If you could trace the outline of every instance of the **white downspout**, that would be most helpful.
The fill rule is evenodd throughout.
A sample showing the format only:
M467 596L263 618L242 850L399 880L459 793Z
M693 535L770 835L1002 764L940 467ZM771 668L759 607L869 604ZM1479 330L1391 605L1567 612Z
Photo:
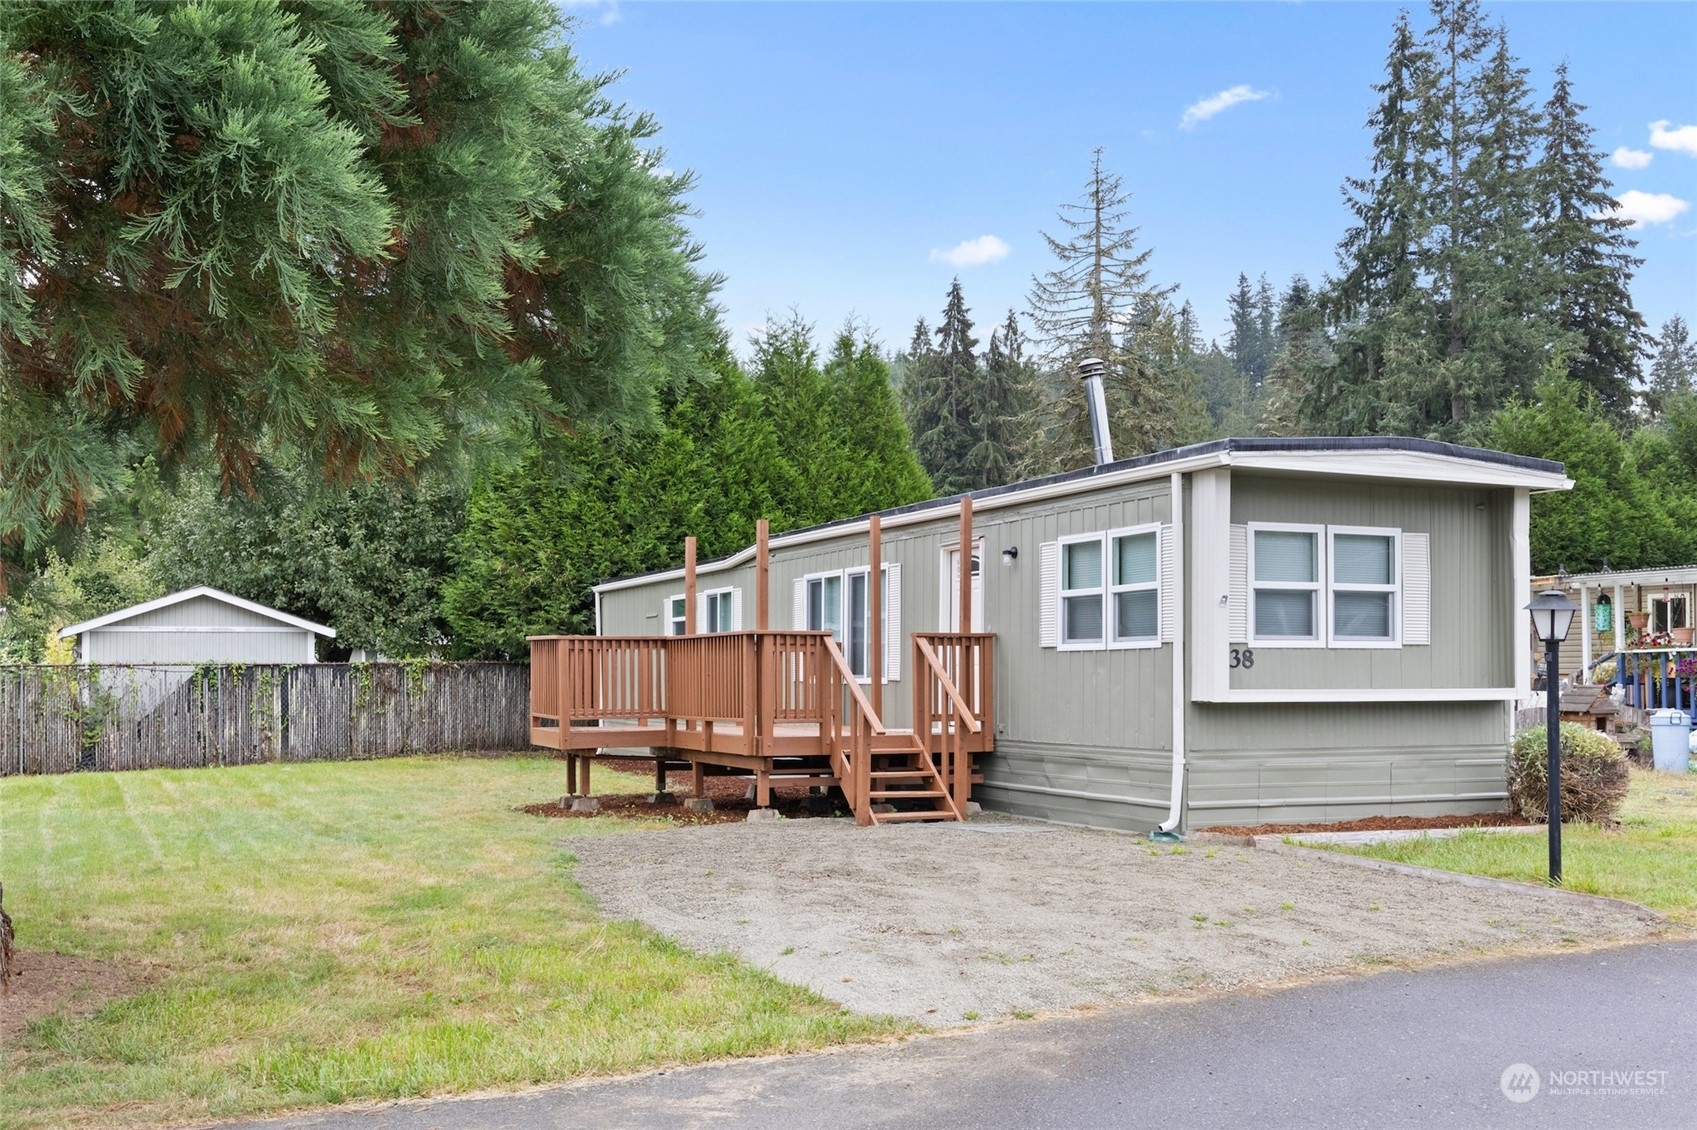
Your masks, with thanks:
M1188 622L1185 612L1186 574L1183 511L1183 473L1173 473L1170 477L1170 503L1173 550L1173 583L1176 587L1174 605L1179 622L1173 628L1172 661L1172 776L1168 818L1156 828L1153 836L1177 838L1175 831L1181 821L1186 754L1185 723L1188 702L1185 692L1185 644Z

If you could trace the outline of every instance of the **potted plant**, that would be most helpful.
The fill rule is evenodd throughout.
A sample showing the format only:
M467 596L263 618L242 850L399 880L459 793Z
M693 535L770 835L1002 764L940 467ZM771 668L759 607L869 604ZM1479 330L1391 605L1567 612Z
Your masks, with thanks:
M1628 612L1625 616L1630 627L1636 630L1643 630L1648 626L1649 620L1649 613L1646 611Z
M1694 628L1689 627L1670 628L1668 634L1674 646L1689 646L1693 641Z

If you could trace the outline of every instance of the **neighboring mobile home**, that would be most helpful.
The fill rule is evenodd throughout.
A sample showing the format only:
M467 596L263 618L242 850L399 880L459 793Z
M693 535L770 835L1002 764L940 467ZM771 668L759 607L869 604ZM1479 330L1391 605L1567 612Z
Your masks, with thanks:
M963 786L988 808L1080 824L1136 830L1498 810L1505 802L1505 759L1513 706L1530 688L1528 513L1531 492L1571 488L1560 464L1411 438L1221 440L884 512L771 537L768 559L754 548L698 567L610 581L595 588L598 636L624 639L745 633L753 656L776 655L751 629L828 633L864 697L877 671L882 726L913 729L915 707L926 709L922 733L949 731L927 703L952 695L958 721L982 710L987 732L977 737L979 784ZM533 741L557 747L595 742L566 721L630 720L682 696L680 659L659 660L654 640L642 660L648 706L613 709L605 672L572 691L564 657L533 673ZM972 629L994 639L986 671L927 658L960 641L963 576ZM746 685L750 702L784 683L769 658L734 667L723 651L719 679ZM536 648L615 646L539 636ZM881 546L875 596L868 540L875 525ZM669 705L668 735L698 729ZM761 723L747 703L750 732L766 726L781 744L783 722ZM764 600L757 583L763 564L770 574ZM853 767L833 753L837 775Z
M59 634L61 639L76 639L77 658L80 663L196 665L206 663L316 663L318 638L334 639L335 630L207 586L197 586L64 628Z

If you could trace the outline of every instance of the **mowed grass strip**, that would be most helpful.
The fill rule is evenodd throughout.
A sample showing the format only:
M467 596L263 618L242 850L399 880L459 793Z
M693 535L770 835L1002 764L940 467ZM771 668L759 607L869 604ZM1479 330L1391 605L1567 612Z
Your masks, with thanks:
M1622 809L1619 829L1586 824L1563 825L1563 885L1570 890L1632 900L1666 913L1674 920L1697 926L1697 772L1680 775L1633 770L1629 795ZM1547 835L1466 833L1451 839L1412 839L1344 849L1360 855L1452 871L1542 884L1548 875Z
M573 857L553 844L566 831L658 834L611 821L550 821L512 811L561 792L563 768L555 761L426 759L12 778L0 782L0 874L23 951L57 951L139 968L149 980L138 994L111 1002L92 1016L38 1018L3 1051L0 1124L27 1127L230 1117L298 1107L557 1081L660 1064L810 1048L901 1031L897 1022L861 1017L729 957L692 954L637 924L601 922L572 879ZM600 772L599 790L643 792L645 781Z

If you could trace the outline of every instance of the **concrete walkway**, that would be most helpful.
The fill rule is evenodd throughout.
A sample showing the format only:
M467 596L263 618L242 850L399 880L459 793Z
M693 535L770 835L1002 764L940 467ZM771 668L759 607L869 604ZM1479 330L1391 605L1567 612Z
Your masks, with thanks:
M1082 1017L1056 1018L822 1054L728 1063L512 1095L332 1112L258 1124L280 1130L530 1130L630 1127L838 1128L920 1126L932 1130L1065 1127L1595 1127L1688 1127L1697 1124L1697 941L1658 941L1579 954L1483 962L1322 982L1274 993L1235 993L1202 1000L1131 1005Z

